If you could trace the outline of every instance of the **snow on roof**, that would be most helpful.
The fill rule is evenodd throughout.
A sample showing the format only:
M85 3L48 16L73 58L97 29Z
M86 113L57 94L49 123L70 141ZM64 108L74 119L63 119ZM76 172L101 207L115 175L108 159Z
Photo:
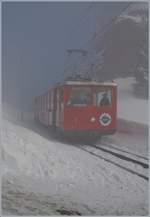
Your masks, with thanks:
M117 85L116 83L112 81L113 82L104 82L88 81L66 81L62 83L58 83L51 87L50 87L46 90L42 92L39 96L35 97L36 98L40 96L46 95L44 94L56 87L59 87L65 85L86 85L84 86L89 85L93 85L97 86L95 85L111 86L117 86Z
M114 82L103 82L89 81L65 81L64 84L69 85L97 85L112 86L116 86L118 85Z

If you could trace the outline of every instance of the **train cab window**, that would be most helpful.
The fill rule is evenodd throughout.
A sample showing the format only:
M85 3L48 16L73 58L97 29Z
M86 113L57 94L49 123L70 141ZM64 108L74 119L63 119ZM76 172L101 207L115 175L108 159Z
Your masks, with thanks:
M86 106L91 104L92 103L91 90L90 88L82 87L84 88L75 87L77 88L72 88L72 89L69 100L68 99L67 105L70 106Z
M99 106L110 106L112 103L112 94L111 90L106 90L104 91L98 91L96 95L96 105Z

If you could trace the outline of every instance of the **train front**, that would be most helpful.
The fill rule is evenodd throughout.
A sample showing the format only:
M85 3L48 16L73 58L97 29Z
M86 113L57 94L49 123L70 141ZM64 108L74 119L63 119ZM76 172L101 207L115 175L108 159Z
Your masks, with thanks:
M69 85L64 85L64 100L63 129L64 133L71 136L75 135L76 136L96 136L107 135L115 133L116 129L116 124L117 102L117 88L116 84L112 83L83 83L73 83Z

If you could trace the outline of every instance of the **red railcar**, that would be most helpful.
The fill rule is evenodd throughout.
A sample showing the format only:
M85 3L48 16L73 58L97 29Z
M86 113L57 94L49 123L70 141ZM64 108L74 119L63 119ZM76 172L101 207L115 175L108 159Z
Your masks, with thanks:
M49 89L43 94L35 98L35 119L43 124L54 128L60 132L67 135L102 135L111 134L115 133L116 129L117 100L117 86L114 82L108 83L102 83L91 81L67 81L62 84L59 84Z

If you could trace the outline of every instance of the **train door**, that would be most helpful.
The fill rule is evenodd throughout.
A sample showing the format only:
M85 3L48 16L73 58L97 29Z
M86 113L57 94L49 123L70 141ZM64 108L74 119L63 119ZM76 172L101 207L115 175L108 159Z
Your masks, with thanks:
M55 100L54 104L55 108L54 109L54 116L53 114L54 120L53 118L54 123L53 121L54 126L56 126L58 128L62 128L63 122L63 112L64 108L63 95L63 89L64 88L61 87L57 88L54 94L54 99L55 97L54 102Z

